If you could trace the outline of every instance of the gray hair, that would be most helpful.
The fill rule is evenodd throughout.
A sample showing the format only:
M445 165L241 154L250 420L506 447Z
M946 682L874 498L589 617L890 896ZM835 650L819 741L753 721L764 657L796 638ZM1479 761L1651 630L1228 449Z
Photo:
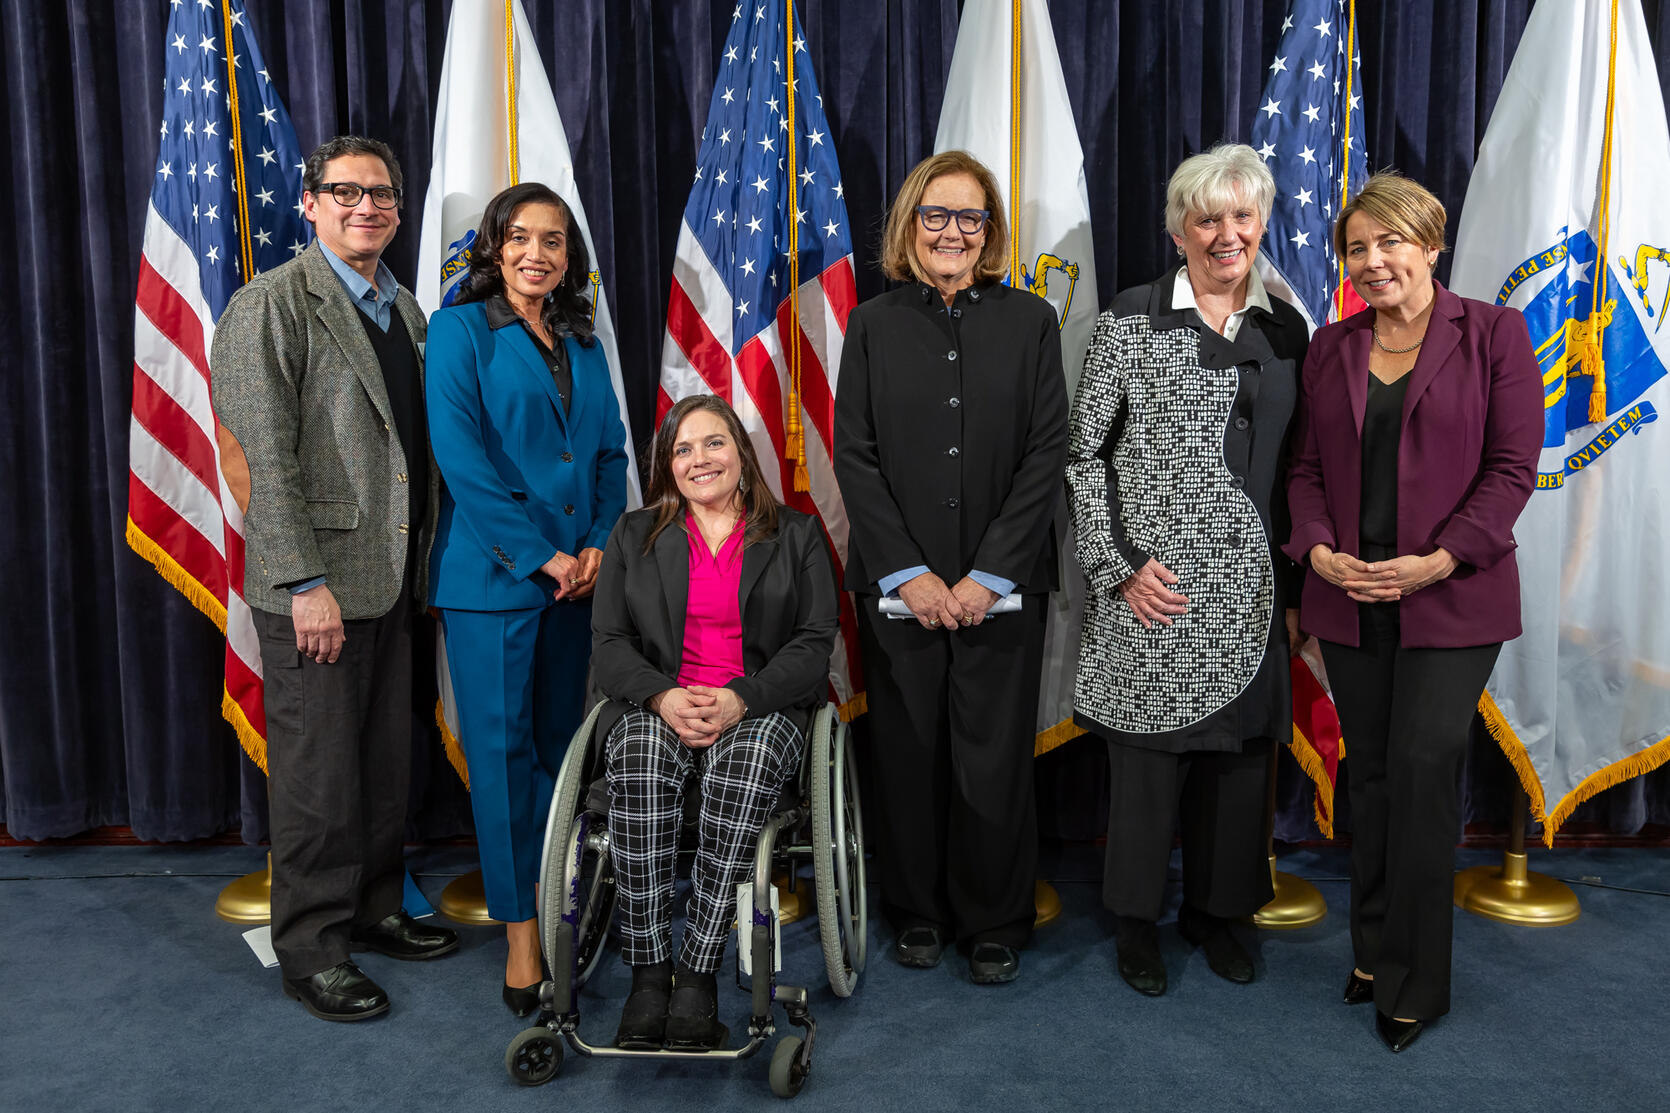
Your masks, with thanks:
M1274 180L1263 160L1253 148L1244 144L1225 143L1185 159L1177 168L1167 185L1165 218L1167 231L1176 236L1182 235L1185 218L1192 212L1209 214L1223 212L1238 196L1257 205L1262 223L1268 223L1275 192Z

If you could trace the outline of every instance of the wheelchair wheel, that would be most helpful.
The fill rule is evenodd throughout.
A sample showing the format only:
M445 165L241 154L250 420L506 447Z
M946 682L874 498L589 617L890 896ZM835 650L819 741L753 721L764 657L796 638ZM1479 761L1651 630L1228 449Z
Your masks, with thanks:
M520 1085L532 1087L543 1084L554 1078L560 1069L563 1053L560 1035L544 1026L535 1026L524 1030L514 1037L507 1048L504 1059L506 1069L512 1079Z
M592 822L586 834L586 845L580 849L577 875L578 917L574 933L575 989L583 987L601 963L618 896L608 829L603 824ZM577 842L580 837L581 817L576 816L570 839Z
M580 948L571 923L565 922L565 915L579 916L580 909L573 905L586 896L569 886L571 864L575 874L582 874L587 847L577 845L574 833L595 763L591 753L596 724L605 704L601 702L593 708L570 741L556 781L547 822L541 867L540 927L543 950L559 991L556 1006L558 1012L568 1012L581 968L574 963ZM613 893L613 871L609 868L609 892ZM570 987L567 996L560 991L565 984ZM602 928L606 935L607 919Z
M852 995L865 964L867 952L867 897L862 816L850 728L831 711L820 717L814 730L811 772L812 846L820 932L830 987L840 998Z
M798 1063L798 1053L803 1041L798 1036L786 1036L778 1042L773 1051L769 1069L769 1081L772 1092L777 1097L787 1099L795 1097L803 1085L809 1071Z

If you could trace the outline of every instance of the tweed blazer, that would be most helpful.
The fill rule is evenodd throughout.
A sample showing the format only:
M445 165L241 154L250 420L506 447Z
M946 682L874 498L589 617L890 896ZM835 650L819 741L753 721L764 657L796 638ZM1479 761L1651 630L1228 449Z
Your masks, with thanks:
M245 551L244 599L253 607L282 615L292 608L287 586L324 575L345 619L376 618L391 611L399 597L410 545L418 545L411 599L426 598L428 551L439 507L439 469L431 462L427 521L410 523L407 456L397 433L381 369L354 304L316 242L294 260L254 278L233 296L216 327L211 356L212 395L219 422L238 440L249 462L250 498L244 519ZM401 288L394 304L416 348L421 387L426 320L413 295Z
M777 535L744 548L739 594L745 674L726 684L744 699L750 718L783 712L806 734L812 713L827 701L829 664L838 631L837 586L828 546L818 521L792 508L779 507ZM674 686L682 661L689 586L689 541L679 521L660 532L649 554L642 551L656 512L648 507L624 514L610 536L598 574L593 613L593 671L598 688L614 701L596 725L601 737L625 711Z
M1298 572L1275 548L1287 533L1282 472L1307 339L1303 320L1287 303L1272 298L1272 311L1250 308L1233 342L1206 327L1195 310L1171 307L1175 271L1156 282L1124 291L1098 319L1077 390L1069 427L1067 489L1080 564L1089 581L1074 699L1076 718L1130 735L1157 735L1195 726L1242 696L1285 701L1285 634L1279 611ZM1170 625L1141 626L1117 589L1153 556L1178 575L1189 610ZM1262 671L1284 692L1278 696L1253 683Z

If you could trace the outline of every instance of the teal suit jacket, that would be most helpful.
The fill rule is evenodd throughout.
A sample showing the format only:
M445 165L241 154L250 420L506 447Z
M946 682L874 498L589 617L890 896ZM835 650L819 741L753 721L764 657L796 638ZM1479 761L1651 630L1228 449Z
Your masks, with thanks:
M625 504L625 434L602 347L565 339L573 383L569 408L564 414L552 375L525 329L517 322L492 329L482 302L440 309L432 316L428 338L428 415L432 450L444 481L430 579L429 603L444 609L487 611L539 608L552 602L552 582L536 571L558 551L575 556L586 547L602 549Z

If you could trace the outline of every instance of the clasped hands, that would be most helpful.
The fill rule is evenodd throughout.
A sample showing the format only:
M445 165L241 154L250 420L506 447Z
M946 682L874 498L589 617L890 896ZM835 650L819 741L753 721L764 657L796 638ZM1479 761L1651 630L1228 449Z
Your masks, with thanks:
M580 600L591 595L595 587L595 581L602 559L602 551L593 546L581 550L576 558L560 551L538 569L556 581L557 587L553 594L554 600Z
M935 573L925 572L902 584L898 588L899 596L924 628L932 629L979 625L984 620L989 609L1000 598L998 594L966 576L949 588Z
M1428 556L1399 556L1388 560L1365 562L1349 554L1336 552L1327 544L1319 543L1309 551L1310 566L1326 581L1346 591L1349 598L1356 602L1373 603L1396 601L1428 585L1451 575L1459 562L1446 550L1440 547Z
M666 723L687 747L699 749L711 746L722 732L741 721L746 708L742 699L733 689L698 685L666 689L646 701L646 706Z

